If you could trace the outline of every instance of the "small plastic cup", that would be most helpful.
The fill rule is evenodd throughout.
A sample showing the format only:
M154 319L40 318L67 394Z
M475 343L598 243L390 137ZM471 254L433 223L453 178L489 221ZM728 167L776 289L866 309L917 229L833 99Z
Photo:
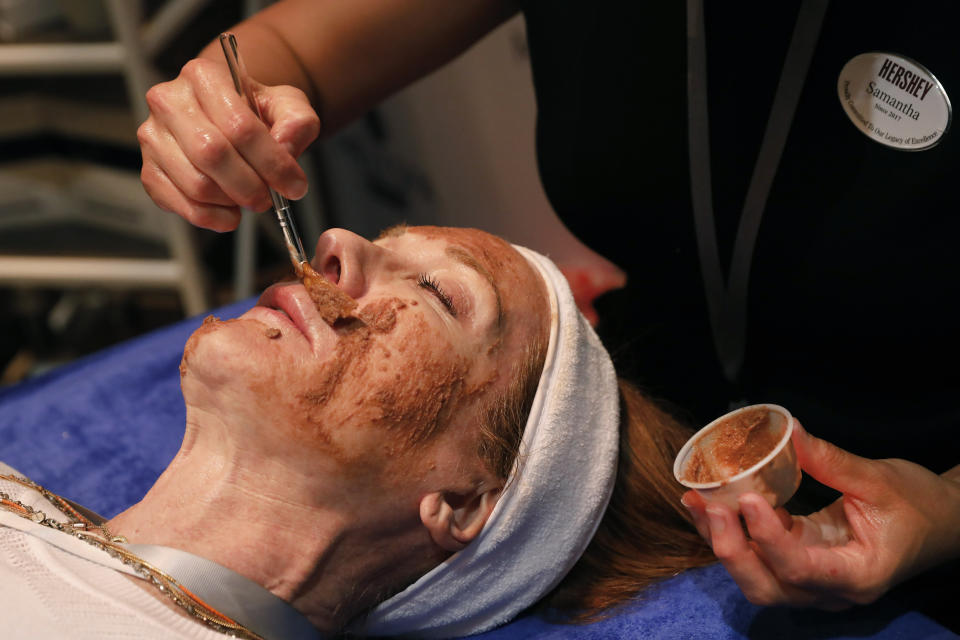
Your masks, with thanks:
M792 497L800 483L801 472L791 437L795 420L786 408L772 404L758 404L740 408L714 420L691 437L677 455L674 465L674 477L683 485L698 492L708 502L721 502L735 511L739 510L738 497L747 492L755 492L762 496L775 508L783 505Z

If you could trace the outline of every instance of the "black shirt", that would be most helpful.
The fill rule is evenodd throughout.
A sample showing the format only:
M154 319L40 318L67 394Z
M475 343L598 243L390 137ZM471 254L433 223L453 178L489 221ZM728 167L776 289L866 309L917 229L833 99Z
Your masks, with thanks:
M774 402L788 407L810 432L867 457L906 457L940 472L960 462L954 432L960 424L960 342L954 310L960 289L956 240L960 235L958 132L950 130L936 147L911 153L882 146L853 127L836 96L839 71L853 56L874 50L906 55L927 67L949 92L960 91L960 61L954 38L959 8L949 2L832 3L828 9L761 223L750 274L746 354L738 379L726 381L713 346L693 222L687 131L686 3L532 0L524 6L538 106L537 149L542 181L556 213L581 240L628 272L629 285L598 300L599 331L622 372L702 425L741 402ZM720 253L726 279L734 236L799 6L798 2L705 3L712 192Z

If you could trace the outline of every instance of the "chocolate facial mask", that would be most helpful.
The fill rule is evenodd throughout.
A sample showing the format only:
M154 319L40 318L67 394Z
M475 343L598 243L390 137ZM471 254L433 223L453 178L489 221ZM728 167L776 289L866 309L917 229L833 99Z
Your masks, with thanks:
M331 282L315 271L309 263L304 263L302 281L307 291L324 321L332 327L337 320L348 318L352 316L357 307L357 302Z
M774 449L779 442L781 434L771 428L769 414L765 408L758 408L732 415L714 427L709 436L702 438L695 444L684 475L685 480L700 483L718 482L733 476L755 465Z

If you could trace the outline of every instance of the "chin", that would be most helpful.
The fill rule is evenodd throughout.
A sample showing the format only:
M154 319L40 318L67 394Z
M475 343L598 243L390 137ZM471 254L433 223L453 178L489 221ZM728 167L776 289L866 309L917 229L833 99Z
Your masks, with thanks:
M180 368L182 383L198 383L212 390L216 390L245 381L268 377L270 372L282 366L283 359L280 340L272 338L273 332L269 326L256 320L234 319L222 321L211 316L191 335L186 344Z

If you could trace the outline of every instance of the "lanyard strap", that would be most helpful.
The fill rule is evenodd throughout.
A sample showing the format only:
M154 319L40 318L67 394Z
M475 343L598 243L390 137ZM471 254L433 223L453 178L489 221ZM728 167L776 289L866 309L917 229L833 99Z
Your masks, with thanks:
M270 640L317 640L323 636L307 619L290 605L257 583L217 563L175 548L156 545L127 544L122 545L136 555L171 576L210 606L261 636Z
M728 284L724 287L723 272L720 262L712 198L707 87L707 66L703 0L687 0L688 131L692 204L697 245L714 345L726 378L733 383L738 378L745 354L747 321L747 293L750 269L757 236L769 192L773 182L820 31L828 0L804 0L797 18L740 218L734 245Z

